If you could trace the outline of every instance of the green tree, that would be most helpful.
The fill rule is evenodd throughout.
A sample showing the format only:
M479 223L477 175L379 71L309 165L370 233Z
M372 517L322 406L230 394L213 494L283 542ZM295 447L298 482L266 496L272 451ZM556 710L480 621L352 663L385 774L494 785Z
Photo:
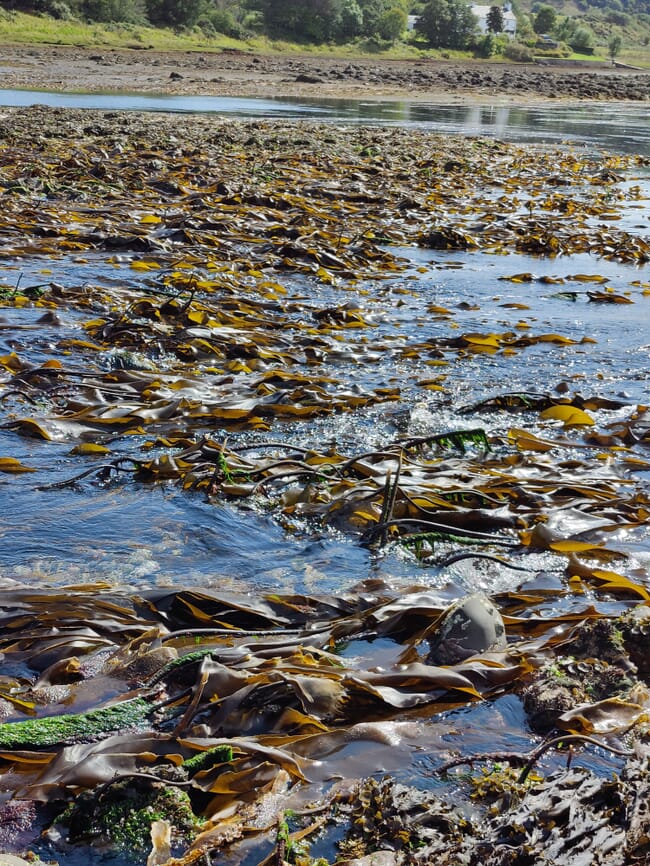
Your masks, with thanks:
M363 35L367 37L380 36L380 21L385 14L394 8L403 8L404 12L408 13L407 0L358 0L358 2L363 14Z
M502 10L500 6L492 5L489 10L486 21L488 31L491 33L499 33L503 32L504 26L504 19Z
M384 40L393 43L399 39L406 29L408 21L408 17L406 11L402 8L398 7L394 7L382 13L377 23L376 32L379 37Z
M299 41L319 43L353 38L361 32L363 17L357 0L251 0L249 7L261 13L265 31L272 37L286 37Z
M469 44L477 31L477 21L470 8L463 0L429 0L423 8L417 24L418 31L422 33L432 47L442 48L465 49Z
M204 3L200 0L146 0L147 15L151 23L157 26L177 27L182 26L193 26L198 20L204 10Z
M622 39L620 35L617 34L610 37L608 44L608 49L609 55L613 63L620 52L622 47Z
M83 0L81 11L84 17L92 21L107 22L122 22L138 24L146 23L147 11L144 0Z
M546 5L542 5L539 9L535 17L533 25L535 33L541 34L552 32L557 22L557 12L553 7Z
M571 17L566 17L555 27L554 34L557 39L570 45L573 50L580 53L591 53L593 49L595 38L592 30L587 26L581 23L580 19Z
M595 41L593 32L587 26L577 26L571 40L569 43L575 52L586 54L591 53L593 50Z
M332 34L333 38L339 41L346 41L354 38L362 34L364 29L364 19L362 10L357 0L341 0L337 25Z

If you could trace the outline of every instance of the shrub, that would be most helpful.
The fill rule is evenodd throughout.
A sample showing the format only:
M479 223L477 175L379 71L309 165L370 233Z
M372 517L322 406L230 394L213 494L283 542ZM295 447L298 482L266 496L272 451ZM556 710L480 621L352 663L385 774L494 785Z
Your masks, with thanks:
M632 22L631 16L624 12L612 11L607 13L606 20L610 23L623 27L629 26Z
M59 20L70 20L75 17L75 13L69 4L63 0L37 0L34 5L34 10L38 13L47 15Z
M142 24L146 23L146 8L143 0L84 0L82 7L83 14L88 20L106 23L123 23Z
M504 48L503 53L506 58L515 62L529 63L534 61L534 56L530 47L522 43L514 41L510 41Z
M589 54L593 52L594 42L594 37L593 33L589 28L582 26L578 26L568 41L572 49L578 53Z
M243 30L229 10L214 7L199 18L197 24L206 35L212 35L219 33L234 38L240 38Z
M496 40L493 33L489 33L489 32L477 39L474 48L474 54L479 57L484 58L489 58L495 55L497 48Z

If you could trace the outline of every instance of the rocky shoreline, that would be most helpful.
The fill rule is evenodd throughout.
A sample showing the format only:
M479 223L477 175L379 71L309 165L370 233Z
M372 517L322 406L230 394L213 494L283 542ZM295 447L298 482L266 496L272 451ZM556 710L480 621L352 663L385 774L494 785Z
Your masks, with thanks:
M0 50L0 70L5 88L48 89L63 91L124 91L176 95L341 97L405 98L438 102L515 103L552 100L575 101L626 101L641 102L650 100L650 71L609 67L524 64L468 61L354 59L292 55L262 55L238 51L166 53L143 49L121 50L84 49L60 46L3 46Z

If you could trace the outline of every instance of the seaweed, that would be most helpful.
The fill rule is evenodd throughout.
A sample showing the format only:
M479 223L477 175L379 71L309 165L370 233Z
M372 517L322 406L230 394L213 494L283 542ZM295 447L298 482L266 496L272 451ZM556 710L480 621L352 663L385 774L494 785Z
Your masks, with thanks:
M198 753L190 758L185 760L181 766L184 768L191 777L200 771L210 769L216 765L229 763L233 758L233 748L229 745L219 745L206 751Z
M33 748L37 749L69 744L92 741L108 734L141 725L146 721L152 711L152 704L143 697L135 698L107 707L78 714L66 714L6 723L0 725L0 748L10 749Z

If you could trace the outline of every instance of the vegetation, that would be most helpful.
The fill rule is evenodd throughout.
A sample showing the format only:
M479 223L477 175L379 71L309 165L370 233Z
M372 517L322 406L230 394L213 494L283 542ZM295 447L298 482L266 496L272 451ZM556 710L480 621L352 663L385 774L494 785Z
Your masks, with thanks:
M620 52L622 45L622 41L620 35L613 35L610 39L608 43L608 49L611 58L613 62Z
M80 714L65 714L49 717L32 719L0 725L0 747L5 748L45 748L64 743L72 743L92 739L113 731L140 724L151 711L151 704L143 698L138 697L128 701Z
M441 48L464 49L468 47L477 30L477 24L469 6L462 0L430 0L423 9L416 28L427 40L432 47Z
M296 0L227 0L223 4L208 0L97 0L7 0L1 4L5 11L49 16L58 21L80 20L91 23L148 26L179 29L197 28L209 36L219 34L242 40L261 34L274 38L285 38L304 43L345 42L358 38L372 38L392 43L406 31L408 7L405 0Z
M299 124L135 113L68 112L36 106L7 113L0 125L3 254L27 270L24 280L13 270L0 311L16 332L0 359L3 488L14 498L28 469L48 502L62 510L73 496L95 509L110 495L173 495L200 506L200 523L248 545L238 523L221 531L217 511L256 515L286 533L288 556L313 545L319 568L285 593L275 547L259 550L268 569L253 587L225 568L217 551L209 587L187 579L131 591L105 584L50 589L18 583L4 586L0 635L5 806L34 809L33 838L73 799L65 839L55 827L41 849L68 862L98 862L86 840L135 852L121 863L144 863L153 825L165 824L182 863L297 864L297 835L333 830L347 859L375 852L396 866L450 862L484 865L490 849L505 863L520 848L536 863L566 840L567 856L553 858L556 866L573 866L576 837L597 857L604 833L621 856L609 866L641 861L650 831L646 694L650 680L650 591L638 550L647 537L649 408L599 376L615 359L604 347L618 308L648 317L650 244L637 220L618 219L643 203L644 157L606 157L590 148L516 146L481 137L435 136L415 128ZM455 577L448 567L463 560L482 583L496 574L494 603L502 617L508 642L486 656L473 640L466 657L445 664L431 660ZM558 766L565 742L599 748L599 776L572 768L525 788L541 747ZM339 549L367 559L370 579L335 596L319 588L338 578L320 541L332 533ZM447 758L494 767L464 796L457 773L439 802ZM378 766L434 775L422 793L376 777ZM463 293L451 263L499 281L499 289ZM64 281L52 271L70 256L111 266ZM577 356L593 359L582 375L567 377L562 361ZM416 269L404 252L418 244L435 268ZM474 702L473 739L455 735ZM305 823L291 833L289 809L303 803ZM646 398L623 349L624 377ZM495 698L519 708L503 726ZM109 363L115 351L136 361L129 369ZM423 404L435 421L410 426ZM388 582L393 562L413 577ZM482 737L490 754L466 754ZM526 391L526 381L548 387L549 394ZM269 857L269 835L278 826L275 856ZM588 328L573 326L589 304ZM345 780L323 794L323 778ZM347 428L320 425L343 415ZM526 751L494 754L512 742ZM495 380L517 390L493 394ZM22 718L38 706L48 719ZM591 258L586 274L572 255ZM107 705L115 692L135 697ZM368 776L353 791L349 776ZM472 559L497 567L482 573ZM562 313L549 306L561 292Z
M542 5L538 10L535 16L533 26L535 33L542 34L551 33L556 25L558 16L556 10L552 6Z
M488 31L495 33L501 33L504 29L504 22L503 13L501 7L496 5L490 7L487 19Z
M167 822L171 828L170 841L176 847L192 839L201 824L192 810L192 803L186 791L173 786L142 779L127 777L96 791L86 792L76 799L59 818L59 823L67 828L69 841L77 843L91 842L126 853L128 859L142 862L143 858L136 855L147 853L151 848L153 822Z
M518 33L525 38L524 28L527 19L535 34L548 36L558 44L555 48L537 43L536 50L542 49L544 53L557 52L561 56L571 56L574 52L580 55L591 55L613 59L625 50L626 62L636 65L646 65L650 40L650 4L645 0L578 0L574 3L569 0L560 1L551 5L533 2L527 13L521 10L518 16ZM616 51L612 56L610 43L613 39ZM527 40L532 47L533 40Z
M520 0L513 8L517 18L517 39L505 37L502 6L498 3L491 6L487 22L487 33L479 34L467 0L260 0L0 0L0 41L73 44L204 50L243 46L261 51L312 50L312 46L327 46L327 51L343 51L349 55L390 51L392 56L408 56L419 52L462 51L485 57L498 56L528 63L537 55L565 57L586 56L602 60L619 58L635 65L647 66L650 41L650 0L557 0L552 5L531 0ZM407 31L408 14L420 16L416 30Z

